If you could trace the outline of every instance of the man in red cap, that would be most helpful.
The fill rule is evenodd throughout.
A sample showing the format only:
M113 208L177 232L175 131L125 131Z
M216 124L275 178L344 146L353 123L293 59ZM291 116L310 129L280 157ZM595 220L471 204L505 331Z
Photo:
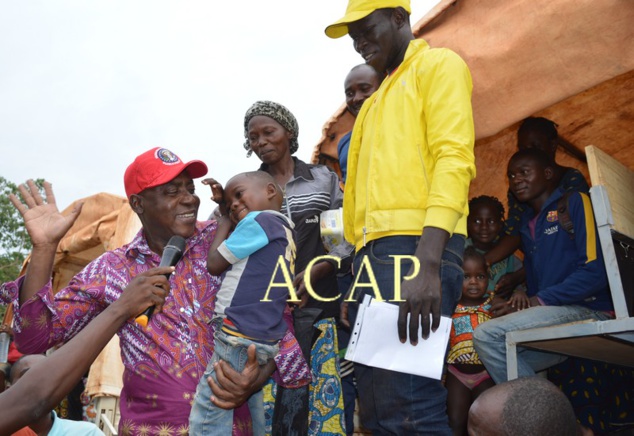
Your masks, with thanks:
M40 353L57 344L67 342L130 287L140 288L148 281L165 286L165 267L157 269L165 246L173 235L178 235L186 239L186 247L169 280L169 293L160 312L154 313L145 329L131 319L119 331L125 369L121 394L119 435L152 434L187 434L190 409L196 387L213 352L213 331L209 328L220 279L209 274L206 265L209 248L216 230L216 222L197 222L200 200L196 194L193 179L207 174L207 166L201 161L182 162L173 152L163 148L154 148L138 156L125 172L124 183L130 206L140 219L142 227L130 244L105 253L85 267L64 289L53 295L51 285L52 265L59 242L80 213L81 205L67 217L58 213L50 183L45 182L46 202L41 196L32 180L19 188L25 203L12 196L11 200L23 217L33 244L31 259L26 275L13 282L3 284L0 294L15 301L15 341L23 353ZM225 389L213 387L216 405L231 408L241 404L264 383L275 367L272 361L260 370L254 352L250 350L249 363L240 375L221 363L218 369L219 381ZM235 414L237 421L245 415ZM240 421L237 428L246 428Z
M409 21L410 0L349 0L345 15L324 30L328 37L337 38L349 33L355 49L371 67L386 76L380 87L363 106L355 122L348 155L348 174L343 204L345 238L356 246L354 270L359 272L359 282L370 282L368 274L359 268L366 255L383 299L400 305L398 322L392 334L415 345L439 327L441 315L451 316L461 292L463 276L461 267L465 236L469 185L475 174L473 147L474 131L470 98L472 86L470 74L463 60L451 50L431 48L424 40L414 38ZM362 424L375 434L451 434L446 413L446 393L441 381L355 364ZM395 260L400 256L414 257L399 269L404 274L394 278ZM397 299L394 281L401 284L401 299Z

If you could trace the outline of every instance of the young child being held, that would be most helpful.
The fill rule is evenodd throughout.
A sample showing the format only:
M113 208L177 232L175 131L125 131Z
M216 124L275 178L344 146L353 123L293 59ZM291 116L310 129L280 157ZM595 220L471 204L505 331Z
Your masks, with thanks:
M197 435L227 435L232 433L233 411L219 408L210 401L211 393L207 380L210 376L217 382L214 364L220 360L226 361L238 372L242 371L247 360L247 349L251 344L255 344L258 363L263 366L278 353L278 341L286 334L288 328L283 316L289 293L284 287L268 287L272 280L276 283L282 283L293 278L295 253L292 224L283 214L279 213L283 198L281 190L270 174L261 171L238 174L230 179L223 192L222 187L211 178L203 182L211 185L214 199L220 200L220 214L216 234L208 255L207 268L212 275L222 275L222 283L217 295L213 322L215 329L214 353L198 386L190 416L190 433ZM254 434L264 434L265 423L262 390L253 394L248 401ZM285 279L280 261L291 275Z
M504 224L504 207L498 199L491 196L484 195L470 199L469 204L469 215L467 219L467 229L469 237L466 242L466 246L473 246L480 254L484 255L494 248L499 240L500 233ZM503 298L512 307L519 310L529 307L528 300L523 283L524 279L522 261L513 254L489 267L489 277L488 294Z
M450 349L447 360L448 368L446 379L446 387L448 392L447 403L447 411L449 419L449 423L454 435L467 435L467 419L470 406L481 393L495 385L475 351L473 347L472 335L475 328L480 324L490 319L491 296L487 296L487 289L489 281L485 257L472 246L465 248L463 264L464 276L462 295L455 310L450 336Z

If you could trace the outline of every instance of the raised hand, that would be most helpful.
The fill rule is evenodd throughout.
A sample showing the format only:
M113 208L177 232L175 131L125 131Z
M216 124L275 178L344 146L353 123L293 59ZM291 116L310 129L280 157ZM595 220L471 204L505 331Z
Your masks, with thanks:
M224 196L223 198L224 193L223 186L219 182L212 178L206 178L202 180L202 184L210 186L212 193L211 199L218 204L224 203Z
M33 180L28 180L26 184L18 187L24 200L23 204L16 195L9 195L9 199L24 219L25 226L33 246L31 257L20 292L20 302L22 303L28 300L50 280L57 247L59 242L71 227L78 217L84 203L78 204L69 215L64 216L59 211L56 204L51 184L45 181L44 186L46 199L43 199Z
M223 187L219 182L212 178L207 178L201 181L204 184L210 186L212 193L211 199L219 205L214 209L212 214L215 220L219 220L222 216L226 215L230 217L234 225L238 223L237 222L230 212L224 200L224 191Z
M83 204L77 205L69 215L65 216L60 213L56 204L52 186L48 181L43 182L46 197L44 200L33 180L29 180L24 184L19 186L18 188L24 200L23 204L16 195L10 194L9 199L19 212L24 219L25 227L30 237L34 247L51 245L56 247L59 242L71 227L76 220L81 210Z

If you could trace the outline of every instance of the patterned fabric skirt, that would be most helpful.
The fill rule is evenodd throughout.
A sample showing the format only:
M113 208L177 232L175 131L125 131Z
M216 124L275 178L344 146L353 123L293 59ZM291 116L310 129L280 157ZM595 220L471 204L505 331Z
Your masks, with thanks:
M309 389L308 435L345 436L345 420L341 380L339 375L337 350L338 350L335 322L333 318L328 318L317 322L314 326L321 332L311 349L310 363L313 379ZM273 415L277 386L271 378L264 388L264 397L267 431L267 435L271 434Z

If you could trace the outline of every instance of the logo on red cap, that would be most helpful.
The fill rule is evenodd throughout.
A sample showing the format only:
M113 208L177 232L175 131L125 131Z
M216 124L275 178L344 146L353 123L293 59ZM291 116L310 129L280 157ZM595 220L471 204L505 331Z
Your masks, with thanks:
M177 164L181 162L179 158L179 157L169 150L164 148L161 148L156 150L155 156L163 162L168 165L172 165Z

